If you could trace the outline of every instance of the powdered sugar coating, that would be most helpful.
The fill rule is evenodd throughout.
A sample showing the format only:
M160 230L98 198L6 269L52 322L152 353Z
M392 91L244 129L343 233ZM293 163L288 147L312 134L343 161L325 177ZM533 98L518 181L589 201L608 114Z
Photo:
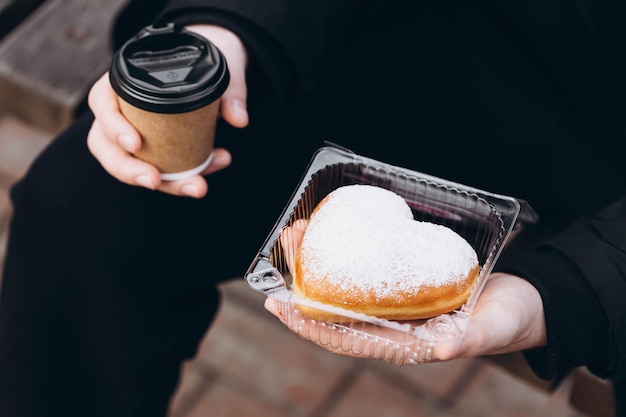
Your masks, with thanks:
M323 285L330 285L348 293L352 291L373 294L377 300L392 300L401 294L410 295L416 294L425 286L438 286L455 283L466 279L470 270L478 265L477 255L467 241L449 228L432 223L415 221L408 205L399 195L383 188L366 185L352 185L338 188L330 194L324 205L318 209L311 219L303 238L300 254L310 271L314 271L315 279L324 279Z

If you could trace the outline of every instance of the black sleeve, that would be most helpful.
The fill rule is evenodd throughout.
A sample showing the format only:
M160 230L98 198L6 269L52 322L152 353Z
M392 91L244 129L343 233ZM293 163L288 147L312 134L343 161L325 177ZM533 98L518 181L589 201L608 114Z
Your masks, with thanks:
M168 2L168 0L128 0L123 7L119 10L112 23L111 46L114 51L120 48L125 42L136 34L144 27L152 24Z
M569 95L570 104L581 108L613 131L622 135L626 127L626 107L623 98L626 93L626 84L624 74L626 67L626 26L624 22L626 15L626 3L618 0L579 0L575 1L545 0L510 1L506 0L490 0L517 34L524 39L529 50L548 65L544 67L552 73L554 82ZM602 68L602 75L598 76L598 67Z
M573 367L584 365L600 376L622 381L626 378L626 196L592 217L579 220L565 230L541 244L533 255L506 265L504 271L524 277L537 288L543 299L548 337L548 345L544 348L526 352L529 362L538 374L547 378L557 378Z
M253 61L263 69L274 88L282 95L294 88L309 90L315 86L323 65L330 65L325 59L333 46L341 44L341 39L366 17L392 2L388 1L330 0L303 1L298 0L172 0L165 8L159 19L163 21L173 21L181 24L204 23L218 24L236 32L244 42Z

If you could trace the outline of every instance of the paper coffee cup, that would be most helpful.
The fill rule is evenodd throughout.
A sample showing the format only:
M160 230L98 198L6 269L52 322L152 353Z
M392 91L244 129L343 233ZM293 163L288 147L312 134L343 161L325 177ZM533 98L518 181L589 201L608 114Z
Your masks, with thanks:
M142 146L135 156L156 166L164 180L174 180L201 173L209 164L214 144L216 124L221 96L228 85L230 77L226 62L222 54L210 41L195 33L173 24L165 24L157 26L148 26L127 42L115 53L110 70L110 82L119 99L120 110L141 135L143 140Z

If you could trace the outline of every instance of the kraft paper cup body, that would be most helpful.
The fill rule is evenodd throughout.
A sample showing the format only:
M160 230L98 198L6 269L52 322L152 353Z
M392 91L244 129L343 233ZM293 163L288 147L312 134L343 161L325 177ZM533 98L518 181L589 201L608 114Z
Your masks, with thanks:
M188 172L200 167L210 158L214 145L216 125L220 99L202 108L188 112L175 114L154 113L133 106L119 98L120 108L123 114L139 132L143 140L141 149L135 153L136 157L152 164L159 170L166 179L174 174Z
M154 165L160 171L163 180L174 180L201 173L210 162L215 140L215 133L221 97L229 82L229 72L224 56L210 41L195 33L173 24L164 24L157 26L148 26L123 45L115 54L111 65L110 76L111 85L118 96L120 111L142 136L142 146L135 156Z

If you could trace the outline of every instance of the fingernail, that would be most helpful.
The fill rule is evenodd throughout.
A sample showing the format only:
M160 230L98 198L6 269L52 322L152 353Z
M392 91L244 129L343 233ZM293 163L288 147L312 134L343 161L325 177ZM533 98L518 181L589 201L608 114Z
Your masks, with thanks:
M140 175L135 178L135 183L141 186L152 190L154 189L154 185L150 177L146 175Z
M185 195L186 195L197 198L199 195L198 189L193 185L189 184L184 184L181 190Z
M122 148L129 152L133 152L134 150L134 142L133 138L127 135L122 134L118 136L118 141Z
M239 118L247 120L248 116L246 106L242 101L238 100L234 100L233 103L233 107L234 111L237 115Z

